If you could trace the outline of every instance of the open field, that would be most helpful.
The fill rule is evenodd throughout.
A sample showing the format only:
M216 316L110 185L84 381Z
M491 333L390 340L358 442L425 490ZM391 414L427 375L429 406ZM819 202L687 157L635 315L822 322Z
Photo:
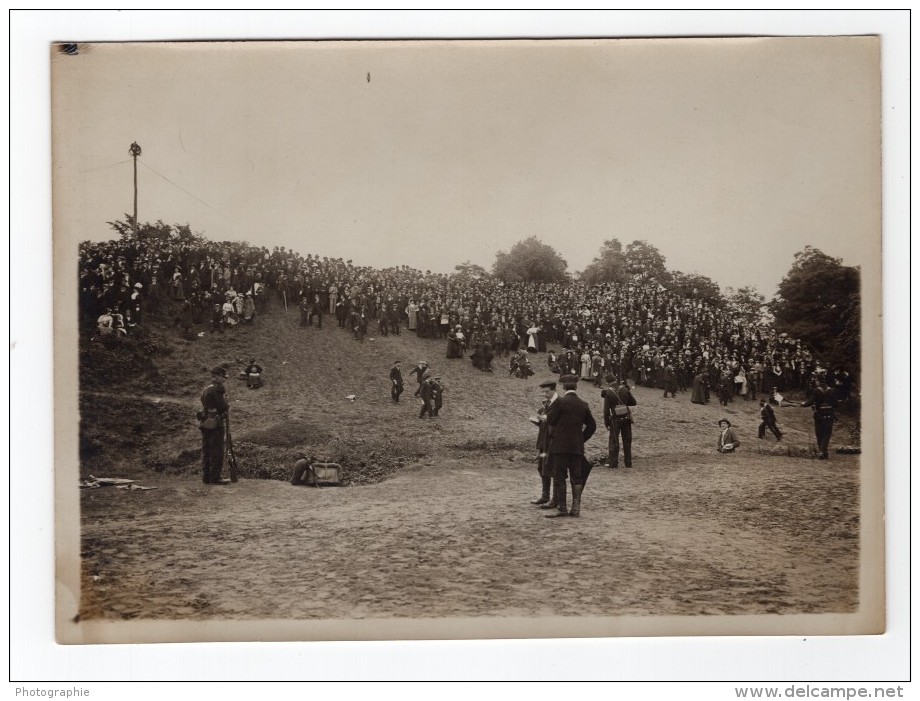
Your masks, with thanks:
M83 619L191 618L207 619L746 614L853 612L859 601L859 457L833 454L830 461L811 460L811 411L791 407L776 410L785 441L757 440L757 403L737 400L728 407L691 405L688 392L666 401L659 390L637 387L632 470L596 466L586 487L581 519L549 519L527 502L540 494L534 459L535 428L526 420L538 405L537 379L548 376L544 354L534 357L537 376L526 381L509 377L502 361L492 376L479 372L466 360L446 360L442 342L419 339L412 333L358 342L327 317L323 329L299 328L297 314L275 310L254 326L184 341L151 337L146 353L119 375L119 357L96 345L83 347L81 475L131 477L158 490L130 491L111 488L81 491ZM242 481L223 487L201 485L194 414L211 366L223 363L231 370L227 385ZM395 358L402 359L405 376L418 359L428 359L447 385L440 418L420 420L411 379L399 405L390 402L386 372ZM295 455L301 451L345 465L347 487L312 489L287 484ZM591 405L601 430L589 443L589 458L600 460L607 454L599 390L585 385L578 391ZM736 455L716 454L717 419L729 416L743 443ZM233 375L252 354L266 369L266 387L250 392ZM838 424L831 447L849 442L848 433Z

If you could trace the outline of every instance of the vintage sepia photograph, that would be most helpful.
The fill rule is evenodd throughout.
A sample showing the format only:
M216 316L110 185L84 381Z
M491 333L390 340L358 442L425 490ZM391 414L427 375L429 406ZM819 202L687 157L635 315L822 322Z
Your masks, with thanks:
M906 354L907 247L905 36L883 12L54 12L32 13L11 34L11 641L11 680L621 680L894 680L907 652L909 461L898 432Z
M54 248L58 641L66 643L177 641L883 633L885 624L882 440L880 402L881 211L879 38L865 37L477 41L58 43L51 47Z

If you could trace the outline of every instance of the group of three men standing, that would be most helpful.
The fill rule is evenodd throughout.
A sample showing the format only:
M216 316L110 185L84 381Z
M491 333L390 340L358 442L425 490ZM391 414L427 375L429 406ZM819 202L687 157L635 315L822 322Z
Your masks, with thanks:
M576 395L577 375L562 375L559 380L564 392L562 396L557 395L555 380L541 383L544 399L537 416L538 432L537 447L539 451L538 468L542 482L542 496L533 502L541 508L555 510L546 517L580 516L581 498L592 467L585 457L584 445L595 433L597 426L588 404ZM625 465L631 468L631 416L628 407L637 404L624 382L617 388L611 387L601 392L604 399L604 422L609 431L609 464L612 469L618 466L619 440L623 438ZM567 479L572 483L572 508L567 508ZM554 493L550 499L550 486Z

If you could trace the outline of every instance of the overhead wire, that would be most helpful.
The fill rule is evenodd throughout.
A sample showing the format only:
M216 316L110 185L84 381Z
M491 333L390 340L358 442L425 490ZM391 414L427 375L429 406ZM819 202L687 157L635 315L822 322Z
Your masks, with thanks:
M209 203L183 187L173 180L153 167L142 158L138 158L138 161L155 174L197 201L203 204L216 213L224 220L224 226L235 233L239 240L243 240L243 236L236 228L233 217L230 217L227 212L218 209Z
M157 175L188 195L208 207L213 211L218 212L218 210L207 202L194 194L154 168L143 160L139 159L142 164Z
M129 163L132 159L128 159L117 162L98 166L80 170L84 173L93 171L124 164Z

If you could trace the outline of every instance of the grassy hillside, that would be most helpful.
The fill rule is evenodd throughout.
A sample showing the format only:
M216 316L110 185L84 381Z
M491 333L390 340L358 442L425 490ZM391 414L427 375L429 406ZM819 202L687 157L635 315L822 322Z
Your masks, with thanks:
M81 341L81 474L136 476L150 470L195 474L198 469L200 439L195 420L200 394L214 365L226 366L234 441L242 476L288 479L298 453L343 464L346 484L377 483L404 465L425 457L520 461L533 460L536 430L527 420L539 404L538 380L550 376L543 353L532 358L537 376L526 381L508 376L506 359L496 359L494 374L477 371L468 359L447 359L445 342L422 339L404 329L400 336L379 337L374 322L366 339L359 342L327 316L323 328L300 327L298 311L275 307L252 325L213 334L198 326L194 340L186 340L163 319L129 338L92 340L85 333ZM728 415L742 438L741 452L770 452L801 457L813 457L810 410L790 408L776 410L787 437L782 444L757 440L757 403L738 399L725 410L714 399L707 407L690 404L688 392L665 400L658 389L636 388L634 451L636 463L659 456L714 454L718 419ZM419 420L419 401L412 396L416 385L407 373L418 359L428 360L447 386L440 418ZM599 389L585 383L578 391L591 405L601 430L589 444L589 458L602 459L607 454ZM253 355L265 370L265 387L251 391L235 376ZM388 373L394 359L401 359L407 388L399 405L390 401ZM845 430L838 426L833 446L848 442Z

